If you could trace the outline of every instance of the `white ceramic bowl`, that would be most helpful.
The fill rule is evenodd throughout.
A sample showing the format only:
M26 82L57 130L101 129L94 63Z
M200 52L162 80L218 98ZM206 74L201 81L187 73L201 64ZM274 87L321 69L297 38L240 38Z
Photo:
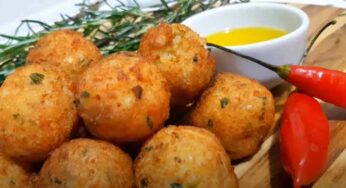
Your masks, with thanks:
M217 8L200 13L189 18L182 23L185 24L204 37L217 32L234 28L260 26L280 29L288 32L288 34L278 38L267 41L252 44L237 46L227 47L244 54L276 65L293 64L299 64L301 58L304 52L306 46L309 23L309 18L304 12L297 8L287 5L272 3L246 3L242 4L229 5ZM217 49L213 49L212 54L217 62L217 72L232 72L256 79L269 88L272 88L283 81L274 73L252 62Z

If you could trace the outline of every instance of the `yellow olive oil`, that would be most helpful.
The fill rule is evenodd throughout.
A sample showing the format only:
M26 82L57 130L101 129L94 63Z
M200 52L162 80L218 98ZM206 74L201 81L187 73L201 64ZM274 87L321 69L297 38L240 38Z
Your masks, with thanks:
M207 42L217 44L223 46L234 46L250 44L269 40L277 38L287 34L287 32L282 30L272 28L264 27L243 27L245 28L240 28L232 29L227 31L217 32L208 36L207 37Z

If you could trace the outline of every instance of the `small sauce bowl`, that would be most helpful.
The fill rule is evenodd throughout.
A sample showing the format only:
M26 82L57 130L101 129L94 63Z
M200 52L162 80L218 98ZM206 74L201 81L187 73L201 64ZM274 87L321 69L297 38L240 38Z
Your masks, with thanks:
M309 25L309 18L303 11L297 8L287 5L272 3L244 3L240 4L229 5L209 10L195 15L185 20L183 24L187 26L204 37L214 33L234 28L251 27L267 27L287 31L286 35L270 40L256 43L238 46L228 46L226 47L243 54L256 58L274 65L295 64L299 64L305 50L307 41L307 36ZM217 64L216 68L217 72L231 72L240 74L257 80L269 88L273 88L283 81L273 72L254 63L226 52L213 48L212 54L216 60Z

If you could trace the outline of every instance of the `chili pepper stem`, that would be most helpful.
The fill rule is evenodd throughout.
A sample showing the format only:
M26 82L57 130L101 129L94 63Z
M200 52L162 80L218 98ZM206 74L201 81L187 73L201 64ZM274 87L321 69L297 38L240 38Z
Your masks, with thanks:
M280 77L284 79L288 78L288 76L291 70L290 67L290 65L282 65L284 66L279 66L276 71L276 72Z

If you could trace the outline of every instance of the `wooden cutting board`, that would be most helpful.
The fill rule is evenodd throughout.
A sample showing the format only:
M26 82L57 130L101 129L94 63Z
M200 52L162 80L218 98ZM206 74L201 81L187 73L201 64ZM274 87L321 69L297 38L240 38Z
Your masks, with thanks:
M276 102L276 126L274 127L272 135L268 137L262 146L259 152L249 159L241 162L235 165L235 171L239 179L240 188L263 188L272 187L278 188L293 187L290 178L286 175L281 166L278 139L279 121L282 109L286 99L292 87L287 84L282 84L273 90ZM346 71L346 15L343 16L345 10L337 8L307 5L293 5L300 8L308 14L311 22L310 24L309 39L325 24L329 21L336 19L338 23L325 31L319 39L305 61L305 65L316 65ZM314 184L308 187L321 188L346 188L346 110L325 103L321 103L330 121L330 137L331 137L328 160L328 163L324 172L321 176Z

